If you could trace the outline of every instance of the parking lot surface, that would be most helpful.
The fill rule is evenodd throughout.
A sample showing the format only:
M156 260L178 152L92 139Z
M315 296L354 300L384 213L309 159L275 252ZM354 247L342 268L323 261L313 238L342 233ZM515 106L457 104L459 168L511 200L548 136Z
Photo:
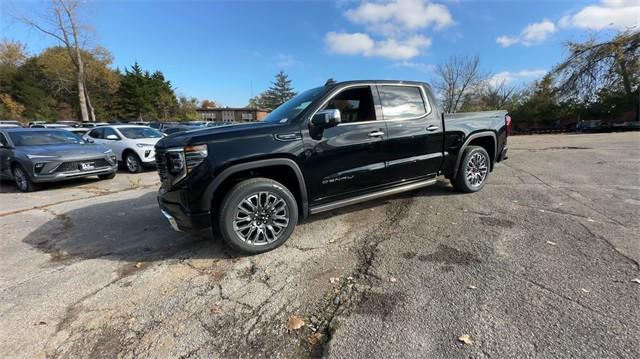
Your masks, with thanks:
M266 254L247 257L231 251L207 234L189 235L172 231L156 205L157 174L153 171L134 175L119 173L115 180L82 180L58 184L34 193L18 193L11 183L2 183L0 193L0 357L24 358L109 357L135 358L185 357L305 357L325 355L338 358L441 357L540 357L640 358L640 236L640 133L510 137L510 159L496 168L481 193L459 194L444 180L426 189L313 216L298 227L286 245Z

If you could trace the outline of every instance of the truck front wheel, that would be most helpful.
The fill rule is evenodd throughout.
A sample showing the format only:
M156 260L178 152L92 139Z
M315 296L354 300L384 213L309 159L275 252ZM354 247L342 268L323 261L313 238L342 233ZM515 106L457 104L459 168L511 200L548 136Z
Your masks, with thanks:
M476 192L482 189L486 183L489 174L490 166L490 158L486 150L479 146L469 146L464 150L457 173L456 178L451 181L456 190L467 193Z
M219 227L222 237L228 245L243 252L255 254L271 250L285 243L294 230L298 220L298 208L295 198L289 190L279 182L266 178L255 178L240 182L231 189L222 202L219 214Z

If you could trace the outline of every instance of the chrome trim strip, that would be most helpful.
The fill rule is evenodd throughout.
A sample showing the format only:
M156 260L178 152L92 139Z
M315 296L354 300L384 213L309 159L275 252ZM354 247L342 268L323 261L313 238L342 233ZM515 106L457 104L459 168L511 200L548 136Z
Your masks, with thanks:
M434 153L416 156L409 157L390 161L387 162L387 166L392 166L401 164L410 163L427 160L437 158L443 157L443 153L437 152L438 153Z
M359 196L326 204L313 207L310 208L310 214L316 214L321 212L328 211L338 208L355 204L382 197L396 194L428 186L436 183L437 179L430 179L393 188L380 191Z

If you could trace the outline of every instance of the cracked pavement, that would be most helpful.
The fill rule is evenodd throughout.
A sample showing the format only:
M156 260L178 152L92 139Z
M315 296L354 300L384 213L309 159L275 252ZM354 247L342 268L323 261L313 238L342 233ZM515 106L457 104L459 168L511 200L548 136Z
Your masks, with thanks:
M139 358L178 357L395 357L594 357L640 358L640 284L632 281L640 276L640 155L640 132L607 134L523 136L510 138L510 159L495 169L483 191L475 194L456 194L445 180L429 188L313 216L298 226L290 240L277 250L257 256L239 256L205 233L195 235L173 232L156 206L157 175L152 171L134 175L121 173L112 181L79 180L27 194L17 193L10 183L2 182L0 193L0 356L18 358L106 357ZM306 324L298 330L287 330L287 320L294 315L300 316ZM469 345L457 340L462 334L471 336Z

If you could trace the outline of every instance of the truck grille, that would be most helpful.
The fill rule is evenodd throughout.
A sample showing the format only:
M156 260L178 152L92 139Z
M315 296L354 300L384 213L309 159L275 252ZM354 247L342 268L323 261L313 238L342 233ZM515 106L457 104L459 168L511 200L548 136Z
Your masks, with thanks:
M158 172L160 179L163 184L168 183L169 180L167 164L167 154L164 150L158 149L156 149L155 156L156 164Z
M96 170L103 167L110 167L111 165L106 159L102 158L100 159L90 159L86 160L78 161L63 162L61 165L56 168L55 173L64 172L79 171L82 163L93 163Z

